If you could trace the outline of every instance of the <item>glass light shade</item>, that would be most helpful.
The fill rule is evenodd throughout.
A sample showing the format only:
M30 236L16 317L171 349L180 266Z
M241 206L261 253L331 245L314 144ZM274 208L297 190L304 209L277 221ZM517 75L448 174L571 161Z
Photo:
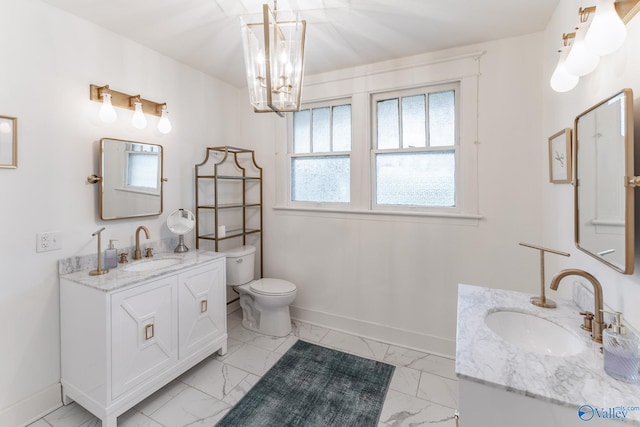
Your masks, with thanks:
M103 102L100 108L99 112L99 116L102 122L107 123L112 123L117 119L117 115L113 106L111 102L111 95L107 93L103 93Z
M581 24L576 31L576 34L570 50L566 59L566 68L569 73L578 76L584 76L590 73L598 66L600 57L586 48L584 40L587 29L586 24Z
M577 84L579 80L578 76L569 73L566 67L567 48L562 48L560 51L560 55L558 63L551 77L550 84L553 90L557 92L566 92L574 88Z
M595 54L602 56L612 53L621 47L626 38L626 26L617 13L614 4L614 0L597 0L595 14L585 37L585 47Z
M299 110L303 76L306 23L297 13L277 11L277 17L264 3L262 15L242 16L241 25L247 81L250 101L256 112L286 112Z
M172 128L171 124L168 118L168 114L166 106L163 106L161 113L161 117L158 123L157 127L159 132L163 134L167 134L171 132Z
M147 121L142 110L142 106L141 102L135 102L134 105L134 113L132 119L132 124L135 128L139 129L143 129L147 126Z

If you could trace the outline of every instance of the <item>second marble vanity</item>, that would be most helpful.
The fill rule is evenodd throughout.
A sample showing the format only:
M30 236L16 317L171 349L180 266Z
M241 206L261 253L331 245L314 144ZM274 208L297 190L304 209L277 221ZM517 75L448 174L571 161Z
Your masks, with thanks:
M90 276L86 270L60 275L61 351L61 366L64 403L75 401L100 418L104 427L115 427L119 415L216 351L224 354L227 350L225 257L221 254L203 250L177 254L173 253L128 264L101 276Z
M610 377L604 372L600 344L592 342L589 332L581 330L580 308L572 301L556 299L557 309L540 308L529 303L530 294L459 284L456 359L456 368L460 389L460 427L497 427L517 425L521 427L565 427L590 425L599 426L618 425L622 422L631 425L640 425L640 385L621 382Z

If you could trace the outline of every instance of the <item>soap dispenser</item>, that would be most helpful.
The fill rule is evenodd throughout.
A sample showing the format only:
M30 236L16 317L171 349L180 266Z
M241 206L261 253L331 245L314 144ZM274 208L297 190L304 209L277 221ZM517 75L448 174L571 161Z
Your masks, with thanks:
M105 268L110 269L117 268L117 263L118 259L117 250L114 245L115 239L111 239L109 242L109 245L107 249L105 249L104 258L104 264Z
M639 355L639 341L637 336L631 332L627 332L626 328L622 323L622 313L618 312L614 312L615 318L615 323L603 331L603 341L604 369L607 374L616 379L629 383L636 383L638 379Z

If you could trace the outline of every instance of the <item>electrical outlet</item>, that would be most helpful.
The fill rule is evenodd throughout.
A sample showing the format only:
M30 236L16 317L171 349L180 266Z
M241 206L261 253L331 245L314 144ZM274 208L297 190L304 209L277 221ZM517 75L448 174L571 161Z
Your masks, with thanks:
M36 251L41 252L57 250L61 249L61 232L41 232L36 234Z

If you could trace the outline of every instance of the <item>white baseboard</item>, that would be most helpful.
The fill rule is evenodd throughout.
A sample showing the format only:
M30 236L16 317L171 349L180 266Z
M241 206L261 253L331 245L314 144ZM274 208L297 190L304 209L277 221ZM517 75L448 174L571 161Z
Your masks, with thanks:
M61 383L57 383L4 409L0 410L0 426L25 426L39 419L62 406L61 395Z
M451 358L455 358L455 341L422 333L346 317L296 306L289 306L292 318L305 322L364 337L407 348Z

